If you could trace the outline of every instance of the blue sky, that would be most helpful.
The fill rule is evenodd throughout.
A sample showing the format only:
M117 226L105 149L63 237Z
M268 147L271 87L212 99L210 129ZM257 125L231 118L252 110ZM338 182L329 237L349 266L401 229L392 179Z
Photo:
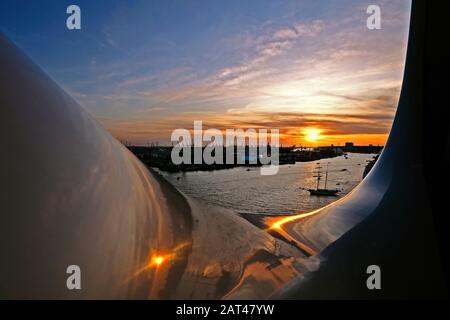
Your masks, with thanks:
M380 142L385 138L391 123L401 82L409 17L410 0L388 1L343 0L247 1L166 1L41 1L3 0L0 15L0 29L118 138L139 143L150 141L168 142L172 129L192 126L192 120L203 120L207 125L219 128L234 127L280 127L286 140L301 143L305 128L319 128L326 142L344 142L347 138L364 137ZM382 30L367 30L365 9L370 4L378 4L382 11ZM66 29L66 9L71 3L81 7L82 29L73 32Z

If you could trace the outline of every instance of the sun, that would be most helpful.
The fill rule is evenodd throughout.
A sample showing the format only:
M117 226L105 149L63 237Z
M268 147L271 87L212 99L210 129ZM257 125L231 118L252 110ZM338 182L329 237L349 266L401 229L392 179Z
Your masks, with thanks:
M314 142L320 139L320 135L321 131L320 129L312 128L308 128L303 131L305 139L309 141Z

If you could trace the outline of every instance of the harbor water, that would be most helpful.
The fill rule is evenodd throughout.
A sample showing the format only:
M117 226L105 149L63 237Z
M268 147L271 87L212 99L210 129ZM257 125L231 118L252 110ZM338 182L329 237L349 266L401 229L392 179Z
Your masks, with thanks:
M262 214L266 215L291 214L317 209L347 194L362 180L364 168L369 160L373 159L374 154L363 154L349 153L346 157L342 156L309 162L301 162L291 165L281 165L277 174L270 176L264 176L260 174L260 167L242 167L213 171L203 171L170 173L159 171L166 179L184 193L190 196L201 200L209 204L227 208L242 214ZM321 173L320 188L324 187L327 163L329 168L327 188L341 190L337 196L313 196L305 189L317 187L316 169L319 165Z

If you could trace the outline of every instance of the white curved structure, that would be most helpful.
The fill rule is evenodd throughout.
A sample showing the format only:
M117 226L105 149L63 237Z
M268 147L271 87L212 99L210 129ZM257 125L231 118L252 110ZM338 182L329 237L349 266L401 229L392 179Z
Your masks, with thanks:
M0 35L0 95L1 143L2 147L1 172L0 251L2 255L0 267L0 298L148 298L152 283L152 278L129 277L145 264L152 249L159 247L161 243L170 243L170 239L159 239L164 234L160 229L168 225L170 206L166 201L159 185L138 160L98 124L70 97L2 35ZM70 265L81 266L83 290L69 291L66 286L66 268Z

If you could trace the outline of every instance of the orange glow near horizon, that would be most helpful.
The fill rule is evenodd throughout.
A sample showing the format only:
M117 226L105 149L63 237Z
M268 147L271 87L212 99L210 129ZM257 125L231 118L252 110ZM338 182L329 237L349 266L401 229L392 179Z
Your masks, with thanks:
M186 113L181 116L162 116L159 122L155 119L111 122L107 121L104 124L115 137L122 141L126 141L130 144L147 145L152 141L157 142L161 145L171 146L170 138L173 131L178 128L183 128L189 131L192 137L194 122L201 119L203 132L209 129L218 129L225 137L227 129L236 130L240 129L244 131L253 128L258 134L258 129L268 129L269 136L272 129L279 129L279 142L284 146L292 145L308 147L331 146L343 146L347 142L352 142L356 145L360 146L372 144L381 146L385 144L389 133L389 123L374 123L371 118L365 119L366 115L354 114L304 114L299 112L283 113L247 111L243 112L232 111L225 113L212 113L202 112L190 114Z
M323 130L316 136L311 137L317 140L309 139L304 130L301 137L294 135L290 132L280 137L280 142L284 145L289 145L316 146L328 146L332 145L337 146L343 146L347 142L352 142L358 146L372 145L377 146L384 146L388 138L388 134L338 134L334 135L330 134L325 134Z
M386 143L389 133L360 134L330 133L328 128L292 128L284 129L280 128L279 141L282 146L293 145L310 147L323 146L329 146L333 144L335 146L343 146L347 142L353 142L354 145L361 146L367 145L382 146ZM131 144L142 145L148 145L148 141L154 141L147 136L142 136L139 134L128 134L111 130L114 136L121 141L126 141ZM171 145L167 142L165 143L165 137L170 137L172 131L161 129L158 133L160 135L160 145ZM248 129L244 127L241 129L245 130ZM143 127L142 131L146 131ZM223 131L223 135L225 135L225 131Z

